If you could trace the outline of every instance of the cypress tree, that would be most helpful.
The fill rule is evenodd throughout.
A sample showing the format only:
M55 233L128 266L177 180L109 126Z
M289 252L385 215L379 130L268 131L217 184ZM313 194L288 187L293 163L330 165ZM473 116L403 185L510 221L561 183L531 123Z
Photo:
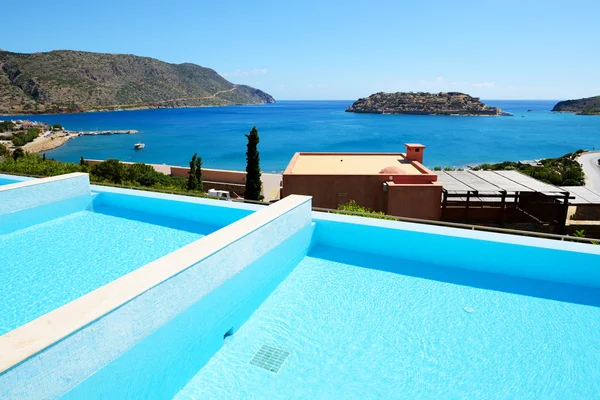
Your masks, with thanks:
M201 157L197 157L195 163L195 168L194 172L196 183L196 189L200 191L203 191L202 167L202 161Z
M246 170L247 174L246 179L245 198L251 200L262 200L263 196L261 195L262 189L260 163L260 159L258 149L259 138L258 131L254 125L250 133L245 135L248 139L246 157L247 155L247 165Z
M187 190L195 190L197 187L197 180L195 171L196 167L196 165L197 153L195 153L192 158L189 164L190 168L188 175Z

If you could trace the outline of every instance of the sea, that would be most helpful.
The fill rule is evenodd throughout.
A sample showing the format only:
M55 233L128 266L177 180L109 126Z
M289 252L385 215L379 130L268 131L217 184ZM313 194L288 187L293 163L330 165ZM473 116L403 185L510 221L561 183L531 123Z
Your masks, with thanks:
M261 164L263 172L280 172L284 170L295 152L404 152L404 143L420 143L425 145L424 164L432 168L436 166L462 167L488 162L530 160L558 156L580 149L600 149L600 116L582 116L565 113L554 113L550 111L557 101L519 100L483 100L488 105L499 107L515 115L491 117L455 116L387 115L346 113L345 109L352 104L352 100L344 101L284 101L263 105L99 112L59 115L4 116L0 119L27 119L62 124L66 129L82 131L136 129L140 135L83 136L69 141L63 146L48 152L45 156L65 161L77 161L82 157L89 159L115 158L124 161L177 165L187 165L195 152L200 155L206 168L245 170L246 135L255 125L259 131L260 139L259 147ZM145 149L134 151L134 144L141 141L145 143Z

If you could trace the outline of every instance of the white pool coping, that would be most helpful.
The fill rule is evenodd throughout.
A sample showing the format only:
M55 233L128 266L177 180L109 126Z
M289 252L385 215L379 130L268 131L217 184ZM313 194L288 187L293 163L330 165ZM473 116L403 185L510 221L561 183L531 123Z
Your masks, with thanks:
M123 276L73 301L7 333L0 337L0 374L10 369L126 303L152 288L183 271L272 221L285 213L310 201L312 197L293 195L260 210L221 229Z
M89 175L86 173L74 172L76 173L72 173L42 178L30 178L21 180L17 182L3 185L0 185L0 192L3 192L22 188L32 186L48 183L60 181L70 179L76 177L86 177ZM10 179L19 178L15 176L0 174L0 178Z

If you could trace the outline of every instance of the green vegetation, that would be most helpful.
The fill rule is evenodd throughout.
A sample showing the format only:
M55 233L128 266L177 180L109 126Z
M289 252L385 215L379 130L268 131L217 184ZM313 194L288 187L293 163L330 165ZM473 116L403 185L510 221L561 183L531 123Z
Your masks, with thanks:
M9 150L6 146L0 143L0 157L7 156L11 155Z
M54 131L58 131L63 130L63 129L62 125L57 123L57 124L52 125L52 130Z
M90 180L94 182L151 188L165 190L186 192L186 178L169 176L155 171L151 166L142 163L130 164L123 164L114 159L110 159L96 165L88 166L85 162L77 164L58 161L51 159L45 159L38 154L24 152L20 147L13 152L13 157L5 157L0 163L0 173L13 173L32 176L52 176L76 172L86 172L90 174ZM197 189L190 192L199 192Z
M190 165L190 169L188 173L187 190L192 190L203 191L202 169L201 171L202 165L202 159L195 153L192 158L189 164Z
M372 210L366 207L361 206L357 204L355 200L350 200L346 203L338 205L338 210L342 211L346 211L365 214L364 217L374 218L379 219L393 219L388 215L383 212L377 211Z
M493 164L482 164L473 168L473 170L515 170L539 180L557 186L580 186L584 185L585 176L580 164L576 159L584 150L577 150L576 152L567 154L561 157L544 159L540 160L541 165L537 166L523 165L516 162L509 161Z
M38 137L41 131L39 128L30 128L25 132L21 132L13 134L12 142L14 146L22 146L32 141Z
M26 154L22 148L18 148L14 150L12 154L12 159L16 161L20 159L25 157L25 153Z
M262 191L262 186L260 164L260 158L257 146L258 146L259 140L258 131L254 125L250 133L245 135L248 140L246 156L247 156L247 165L246 170L247 174L246 179L245 198L251 200L263 200Z
M0 133L7 131L11 131L15 128L16 124L11 121L4 121L0 122Z

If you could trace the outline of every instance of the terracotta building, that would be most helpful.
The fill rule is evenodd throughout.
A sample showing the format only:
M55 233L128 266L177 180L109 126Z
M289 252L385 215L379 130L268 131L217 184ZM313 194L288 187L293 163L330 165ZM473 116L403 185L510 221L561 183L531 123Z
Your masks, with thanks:
M382 211L391 215L436 220L440 219L442 187L437 181L437 175L422 165L424 146L419 144L406 144L406 153L296 153L284 172L282 193L284 197L291 194L300 194L313 196L313 206L335 209L340 205L354 199L359 205L378 211Z

